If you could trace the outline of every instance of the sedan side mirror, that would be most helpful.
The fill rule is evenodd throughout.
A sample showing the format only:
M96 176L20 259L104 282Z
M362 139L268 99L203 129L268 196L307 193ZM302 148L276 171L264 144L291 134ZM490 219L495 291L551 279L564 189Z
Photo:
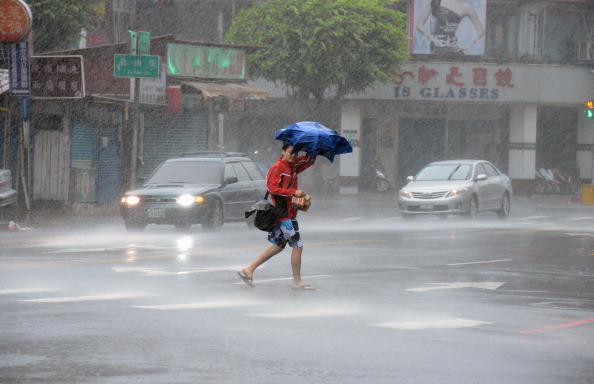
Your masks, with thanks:
M238 178L236 177L229 177L225 179L225 184L231 184L236 183L238 182Z
M480 181L487 180L487 175L485 174L479 174L478 176L477 174L476 181Z
M407 182L413 181L414 176L413 178L413 176L408 176L406 179Z

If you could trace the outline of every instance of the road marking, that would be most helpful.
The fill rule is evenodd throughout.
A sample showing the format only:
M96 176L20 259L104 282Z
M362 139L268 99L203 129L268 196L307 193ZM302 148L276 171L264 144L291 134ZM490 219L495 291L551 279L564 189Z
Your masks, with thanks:
M60 261L53 263L34 263L12 266L0 267L0 270L10 270L27 269L48 267L71 266L114 263L127 263L145 260L154 260L172 258L178 258L179 254L161 254L163 255L126 257L106 259L92 259L76 261ZM250 248L239 248L215 250L195 252L189 252L186 257L190 257L242 252L261 251L261 247L254 247ZM332 241L312 243L308 243L308 247L324 246L331 245L341 245L367 243L382 242L385 240L369 239L362 240L352 240Z
M399 330L410 330L433 329L446 329L467 328L482 325L492 324L494 323L487 322L464 319L444 319L446 320L424 321L412 322L392 323L370 324L368 325L370 326L387 328Z
M522 331L519 333L524 334L533 334L544 333L560 329L570 328L571 327L588 324L590 323L594 323L594 318L591 318L587 319L570 323L553 326L543 328L539 329Z
M590 220L594 220L594 217L580 217L578 218L573 218L565 219L561 219L561 221L577 221Z
M13 294L28 293L43 292L56 291L56 289L33 288L24 288L22 289L18 289L0 290L0 295L8 295Z
M523 217L515 218L511 218L511 220L526 220L543 219L550 218L550 216L530 216L528 217Z
M247 301L243 300L244 301L229 301L207 302L188 303L172 304L159 305L137 306L133 306L132 308L146 309L165 310L173 310L196 309L205 309L220 308L237 307L248 306L263 305L268 303L262 302Z
M124 299L130 298L147 297L143 294L114 294L112 295L102 295L86 296L72 297L50 298L33 299L25 300L20 300L23 302L48 303L78 302L83 301L111 300Z
M570 233L568 232L564 234L570 236L583 236L594 237L594 234L588 233Z
M173 272L162 270L157 268L129 267L113 267L112 269L117 273L132 273L134 272L148 276L157 277L164 276L168 276L187 275L192 274L212 272L227 271L237 271L244 267L242 266L229 266L225 267L219 267L201 268L193 270L187 271L179 271Z
M260 284L260 283L264 283L280 281L291 281L293 280L292 276L287 278L278 278L272 279L256 280L253 282ZM309 280L315 278L326 277L330 277L333 275L313 275L309 276L302 276L304 280ZM235 282L234 284L238 285L242 285L246 283L242 282ZM263 268L265 266L260 266L259 269Z
M496 290L506 282L484 282L480 283L427 283L435 286L431 287L427 287L415 288L407 289L407 291L420 292L436 290L454 289L467 288L475 288L479 289Z
M499 260L479 261L475 262L455 263L450 264L446 264L446 266L451 266L468 265L477 264L496 263L501 262L512 261L512 259L499 259Z
M264 314L253 314L250 316L257 317L274 318L278 319L301 318L311 318L322 317L341 316L350 315L358 313L357 311L350 309L326 309L322 310L309 311L295 312L280 313Z

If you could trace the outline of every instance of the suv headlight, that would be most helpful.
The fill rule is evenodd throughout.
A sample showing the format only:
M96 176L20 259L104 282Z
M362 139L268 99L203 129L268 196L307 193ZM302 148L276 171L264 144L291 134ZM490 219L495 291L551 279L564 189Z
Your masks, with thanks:
M188 206L193 204L194 203L201 203L205 200L202 196L182 195L177 200L178 204L182 205L183 206Z
M140 200L138 196L123 196L121 200L122 203L131 206L137 205L138 204Z
M399 190L399 196L405 198L411 198L412 196L409 191L405 190Z
M447 197L453 197L460 196L466 193L469 189L467 186L466 188L462 188L456 189L451 190L447 195Z

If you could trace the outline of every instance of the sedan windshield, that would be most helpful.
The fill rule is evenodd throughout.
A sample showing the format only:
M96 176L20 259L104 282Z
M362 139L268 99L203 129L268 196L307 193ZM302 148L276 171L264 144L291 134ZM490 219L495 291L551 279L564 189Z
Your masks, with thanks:
M470 178L472 168L470 164L437 164L435 165L429 165L419 172L415 178L416 181L436 181L459 180L466 180Z
M175 161L173 162L166 162L159 167L146 183L151 184L184 183L197 183L219 184L221 181L221 163L217 161Z

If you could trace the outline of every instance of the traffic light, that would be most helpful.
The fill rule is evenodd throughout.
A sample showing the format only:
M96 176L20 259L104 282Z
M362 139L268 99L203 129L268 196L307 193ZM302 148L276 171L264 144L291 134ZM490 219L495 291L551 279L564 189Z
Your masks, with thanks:
M594 101L588 101L584 102L584 106L585 105L587 109L584 110L585 117L589 119L594 119Z

